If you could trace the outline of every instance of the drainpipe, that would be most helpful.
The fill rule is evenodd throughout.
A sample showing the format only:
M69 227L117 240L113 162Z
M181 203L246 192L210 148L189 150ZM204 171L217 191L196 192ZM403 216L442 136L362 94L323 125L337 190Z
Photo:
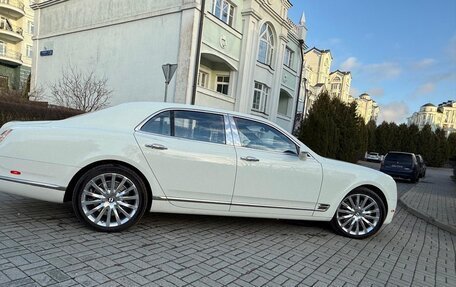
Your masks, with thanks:
M198 30L198 38L196 55L194 73L194 77L192 93L192 97L191 104L195 106L196 96L197 84L199 69L200 61L200 57L202 41L202 34L205 9L205 4L206 0L202 0L201 5L200 18Z
M301 90L301 84L303 72L304 64L304 57L303 52L304 42L301 38L299 41L300 46L301 62L300 72L298 89L297 94L297 96L295 108L295 113L293 122L292 133L296 132L295 131L296 125L296 116L298 111L299 99L300 94ZM306 91L304 88L304 93L306 93ZM304 110L303 108L303 112L304 114Z

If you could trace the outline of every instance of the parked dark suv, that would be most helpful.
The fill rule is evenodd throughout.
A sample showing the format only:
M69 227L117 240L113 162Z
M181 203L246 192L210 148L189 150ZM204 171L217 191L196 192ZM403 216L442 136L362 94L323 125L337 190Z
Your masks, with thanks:
M409 179L413 182L417 182L419 180L420 172L420 167L418 163L417 158L414 153L398 152L389 152L385 157L381 165L380 171L381 171L393 177L397 177L402 178Z

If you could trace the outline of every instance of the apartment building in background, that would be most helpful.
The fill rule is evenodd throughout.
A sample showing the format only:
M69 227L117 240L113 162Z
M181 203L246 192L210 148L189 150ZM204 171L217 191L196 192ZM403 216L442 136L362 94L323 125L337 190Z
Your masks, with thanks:
M287 0L278 1L264 0L173 0L166 1L110 0L44 0L33 5L37 27L35 42L36 50L33 59L32 86L44 87L44 95L48 94L44 84L58 80L63 70L71 66L83 71L94 71L96 75L107 76L109 86L113 91L110 105L131 101L164 101L165 81L162 70L164 63L177 64L176 74L170 82L167 97L168 101L220 108L253 114L273 121L291 132L293 126L301 89L302 52L307 31L304 21L296 25L287 16L291 3Z
M365 93L356 98L352 96L350 91L352 80L352 76L350 71L342 71L338 70L331 72L331 66L333 58L330 50L322 50L314 47L305 52L304 58L305 64L306 90L306 108L304 114L307 114L315 101L321 93L326 92L333 98L339 98L343 103L350 104L356 101L357 107L357 114L363 118L366 124L371 120L376 121L380 110L378 104L373 100L371 96Z
M349 103L349 100L351 84L352 77L350 72L345 72L338 70L335 71L330 73L329 77L330 79L330 86L329 93L331 97L336 97L340 99L345 103Z
M306 81L306 97L305 110L304 114L307 114L320 94L326 91L329 91L330 85L330 77L329 77L331 65L333 58L331 54L330 50L321 50L314 47L305 52L304 57L304 65Z
M357 111L358 115L362 117L364 121L366 125L369 121L373 121L376 122L378 118L378 115L380 110L378 105L372 98L369 94L365 93L362 93L358 98L354 98L357 104Z
M32 58L33 52L32 37L34 33L34 13L30 6L35 1L26 0L22 1L18 0L0 0L0 90L17 90L22 88L26 83L31 71Z
M451 133L456 133L456 100L449 100L436 106L432 103L428 103L420 107L420 109L418 112L414 112L411 117L408 118L408 125L417 125L420 130L426 125L430 125L432 130L434 131L438 128L444 130L447 136Z

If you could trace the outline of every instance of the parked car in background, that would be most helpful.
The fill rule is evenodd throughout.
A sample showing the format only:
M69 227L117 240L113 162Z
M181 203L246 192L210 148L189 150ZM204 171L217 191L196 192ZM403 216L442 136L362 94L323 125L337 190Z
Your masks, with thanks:
M416 155L419 167L419 176L420 178L424 178L426 173L426 169L427 167L422 156L419 154Z
M380 171L381 171L393 177L408 179L412 182L418 182L420 175L420 167L416 155L412 153L402 152L389 152L385 157L381 165Z
M367 161L380 162L382 161L382 157L379 153L375 152L370 152L368 153L367 154L365 158L366 160Z
M164 103L129 103L59 121L33 122L9 122L0 129L0 191L53 202L72 202L76 214L83 222L99 231L122 231L138 222L146 211L174 213L329 221L337 233L359 239L374 235L383 224L391 223L396 208L397 190L395 181L389 176L375 170L319 156L285 130L262 118L234 112L195 106Z

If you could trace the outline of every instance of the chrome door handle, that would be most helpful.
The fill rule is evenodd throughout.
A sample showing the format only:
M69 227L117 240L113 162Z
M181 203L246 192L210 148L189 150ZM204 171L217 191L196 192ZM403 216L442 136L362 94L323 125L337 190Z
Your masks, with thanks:
M167 150L167 147L163 146L165 145L157 144L147 144L145 145L148 149L149 148L160 150Z
M245 157L241 157L241 160L252 162L257 162L261 161L257 158L251 156L247 156Z

